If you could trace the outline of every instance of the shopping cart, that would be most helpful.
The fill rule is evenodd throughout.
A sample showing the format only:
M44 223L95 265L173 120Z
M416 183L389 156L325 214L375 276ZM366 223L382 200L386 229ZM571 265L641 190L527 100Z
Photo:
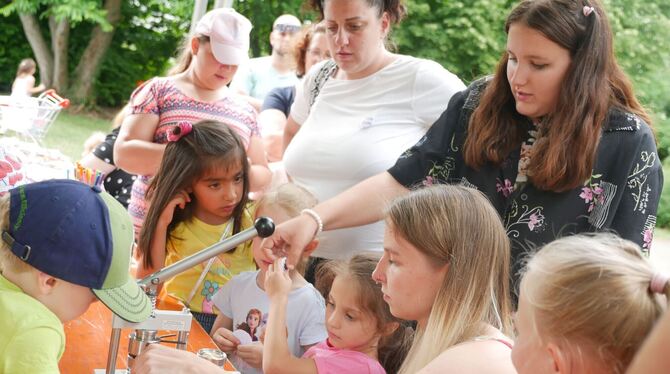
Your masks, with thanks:
M13 131L18 135L24 136L30 139L39 146L41 141L45 136L50 126L55 120L62 109L69 106L70 101L60 96L52 88L41 94L37 97L28 97L0 96L0 133L5 133L9 130Z

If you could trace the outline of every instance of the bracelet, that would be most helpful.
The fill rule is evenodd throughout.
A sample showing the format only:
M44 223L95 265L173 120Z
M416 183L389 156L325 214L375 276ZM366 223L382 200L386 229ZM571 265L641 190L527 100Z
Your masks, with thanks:
M321 218L316 211L315 211L311 209L303 209L300 214L306 214L312 218L317 224L318 225L317 230L314 235L315 238L319 233L323 232L323 222Z

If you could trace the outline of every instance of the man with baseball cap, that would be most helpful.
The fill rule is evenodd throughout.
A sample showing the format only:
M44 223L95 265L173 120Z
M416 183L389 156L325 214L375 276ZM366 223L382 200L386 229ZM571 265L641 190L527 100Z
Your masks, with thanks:
M240 93L249 96L248 100L259 112L264 99L268 92L276 87L294 86L298 81L295 71L295 63L292 51L293 38L301 29L301 21L295 16L288 14L280 15L274 22L272 31L269 38L272 49L271 55L257 58L251 59L247 65L240 67L230 86Z
M57 373L59 360L64 350L65 341L62 323L75 319L85 312L96 298L104 303L112 312L131 322L141 322L150 315L152 308L149 299L129 274L130 257L133 240L133 227L126 210L110 195L96 187L69 180L51 180L24 185L13 189L0 199L0 317L0 373Z

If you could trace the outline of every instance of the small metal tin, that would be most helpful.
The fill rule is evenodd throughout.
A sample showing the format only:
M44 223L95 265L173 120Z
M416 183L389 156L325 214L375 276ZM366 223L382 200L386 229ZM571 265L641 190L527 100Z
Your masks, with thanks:
M227 357L226 353L222 351L217 349L208 348L204 348L197 351L197 356L215 364L216 365L223 368L225 364Z

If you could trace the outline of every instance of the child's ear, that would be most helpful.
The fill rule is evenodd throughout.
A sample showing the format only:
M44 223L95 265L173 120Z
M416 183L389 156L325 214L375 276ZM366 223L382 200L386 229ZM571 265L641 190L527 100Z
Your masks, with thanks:
M548 343L546 348L553 362L551 363L550 367L553 373L567 373L571 371L570 364L569 360L564 351L554 343Z
M57 284L59 280L58 279L43 272L37 272L36 276L37 278L37 289L41 295L50 295L53 290Z
M196 55L198 52L200 45L199 46L200 42L199 39L194 37L194 38L191 39L191 51L193 55Z
M313 239L304 249L302 255L303 257L307 257L311 256L311 255L318 246L319 244L319 240L317 239Z

